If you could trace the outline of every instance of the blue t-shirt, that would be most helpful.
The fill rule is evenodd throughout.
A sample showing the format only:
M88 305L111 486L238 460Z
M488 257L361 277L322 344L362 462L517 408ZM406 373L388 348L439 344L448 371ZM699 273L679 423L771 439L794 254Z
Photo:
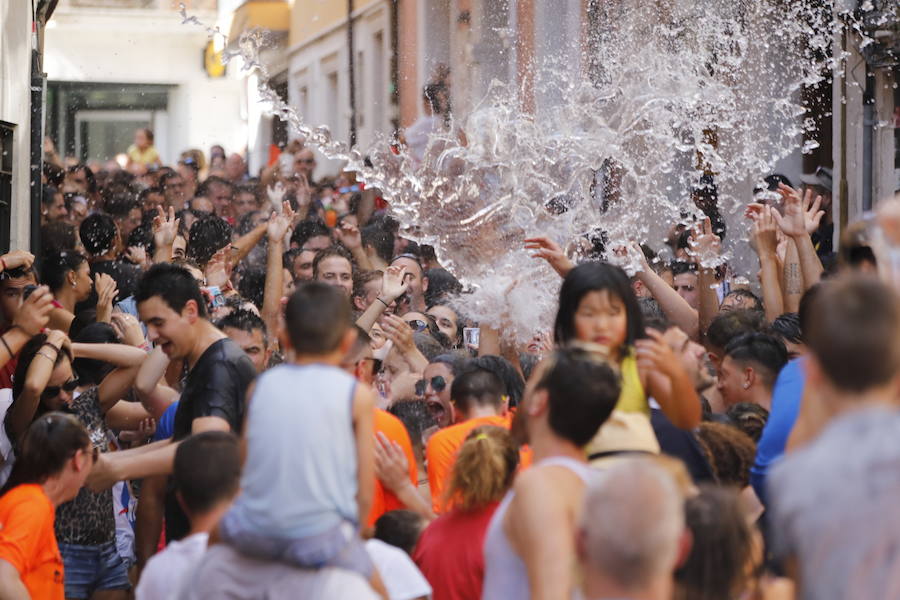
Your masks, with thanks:
M177 400L170 405L159 419L157 423L156 431L153 437L154 442L171 438L174 434L174 427L175 415L179 404Z
M750 482L762 503L766 505L766 479L770 469L784 454L787 441L797 419L805 383L805 376L802 366L802 359L796 359L789 362L781 371L774 385L770 415L757 446L757 452L755 462L750 471Z

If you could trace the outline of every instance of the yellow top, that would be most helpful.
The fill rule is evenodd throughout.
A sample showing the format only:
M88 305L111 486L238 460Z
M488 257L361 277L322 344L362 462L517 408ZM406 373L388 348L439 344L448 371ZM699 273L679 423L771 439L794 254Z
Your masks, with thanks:
M131 161L146 166L160 163L160 158L158 153L154 146L150 146L146 150L142 151L135 145L131 145L127 150L127 154Z
M625 357L621 360L620 369L622 378L620 395L615 409L624 412L640 412L649 416L650 410L646 394L641 382L636 357L633 349L630 349Z

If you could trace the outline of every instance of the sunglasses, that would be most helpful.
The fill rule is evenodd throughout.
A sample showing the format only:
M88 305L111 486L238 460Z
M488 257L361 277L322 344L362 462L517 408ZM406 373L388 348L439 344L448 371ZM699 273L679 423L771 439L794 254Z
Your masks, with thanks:
M79 379L76 377L59 386L54 386L46 387L41 396L41 400L49 400L58 397L61 391L72 392L79 386Z
M294 162L301 163L309 164L313 164L316 162L315 159L298 159Z
M345 186L338 188L339 193L344 194L352 192L356 192L360 191L360 186L358 185L355 185L351 186Z
M413 331L420 332L425 330L429 325L424 321L419 319L415 319L407 322Z
M443 376L436 376L430 379L430 383L433 390L437 393L441 393L446 388L447 384ZM423 379L416 382L415 387L415 391L418 396L424 395L429 383L428 380Z

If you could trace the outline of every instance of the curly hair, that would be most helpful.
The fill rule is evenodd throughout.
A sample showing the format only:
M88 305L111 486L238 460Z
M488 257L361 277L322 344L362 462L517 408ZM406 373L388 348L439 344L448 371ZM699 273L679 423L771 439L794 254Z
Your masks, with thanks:
M697 439L712 469L718 484L724 486L735 486L742 489L749 484L750 469L755 459L756 445L750 437L735 426L713 422L702 422L697 430Z

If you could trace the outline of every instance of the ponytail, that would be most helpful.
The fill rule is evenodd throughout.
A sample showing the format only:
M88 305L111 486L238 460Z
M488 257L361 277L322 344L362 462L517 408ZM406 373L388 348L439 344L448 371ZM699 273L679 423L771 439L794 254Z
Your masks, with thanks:
M57 412L51 412L41 416L29 426L16 450L16 459L10 476L0 492L0 496L19 485L33 483L44 483L49 477L62 471L67 461L73 457L78 450L87 450L92 444L86 429L74 415Z
M519 463L519 455L518 448L507 430L494 426L483 426L475 429L469 434L459 451L453 469L445 500L448 507L465 511L477 510L493 502L500 500L511 486Z

